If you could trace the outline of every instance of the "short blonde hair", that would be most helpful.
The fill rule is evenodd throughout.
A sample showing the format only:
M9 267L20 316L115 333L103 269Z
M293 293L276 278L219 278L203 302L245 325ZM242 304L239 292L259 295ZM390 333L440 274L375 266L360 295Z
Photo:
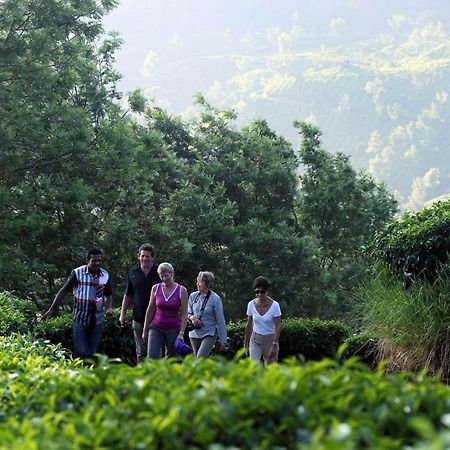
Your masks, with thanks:
M157 270L159 274L162 271L166 271L171 273L174 274L174 270L173 266L170 263L166 262L162 262L164 263L160 263Z
M197 280L200 279L200 280L205 282L206 286L210 289L211 289L214 283L215 279L214 275L212 272L208 271L200 271L198 275L197 276Z

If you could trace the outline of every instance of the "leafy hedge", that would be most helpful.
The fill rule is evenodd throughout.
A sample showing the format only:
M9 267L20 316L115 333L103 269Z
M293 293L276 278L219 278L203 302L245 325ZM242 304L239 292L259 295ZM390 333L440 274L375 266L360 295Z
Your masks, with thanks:
M365 366L353 360L340 364L329 359L301 364L294 360L264 368L250 360L228 361L220 358L197 360L188 356L181 365L174 360L149 360L136 367L101 360L95 367L83 367L78 360L65 359L60 348L16 337L0 337L0 377L3 397L0 406L0 450L36 449L73 450L90 448L103 449L232 449L236 448L342 450L374 448L380 449L425 448L443 449L446 441L450 414L450 389L429 378L410 374L386 376L382 371L373 372Z
M280 360L293 356L301 355L308 360L319 360L326 357L334 357L339 346L343 344L350 335L350 329L344 324L338 321L313 319L290 318L282 320L282 331L280 337ZM231 358L244 346L245 322L244 321L227 324L229 339L226 357Z
M387 264L391 271L397 275L404 277L415 277L432 281L436 279L440 271L449 262L450 246L450 198L449 200L435 203L429 208L424 209L416 213L408 212L397 220L387 225L383 232L379 233L371 247L372 253L377 259Z
M350 329L342 322L330 320L326 321L314 319L289 318L282 321L282 332L280 338L280 360L293 356L301 355L308 360L319 360L326 357L334 357L338 348L350 337ZM9 294L0 295L0 313L5 312L0 328L0 334L7 335L14 331L21 332L31 332L35 337L43 339L55 344L60 344L67 349L73 349L72 326L72 320L70 312L66 311L59 316L42 322L36 322L35 317L36 311L29 309L30 302L19 300ZM121 328L118 321L119 309L115 309L115 316L106 317L104 331L99 352L113 358L119 358L133 365L136 361L135 352L135 346L131 326ZM245 330L245 322L241 321L227 324L229 340L228 348L224 356L231 360L243 347ZM350 349L344 354L351 356ZM215 352L219 354L218 345Z
M15 297L11 294L7 292L0 292L0 335L8 335L14 332L25 333L33 327L36 321L36 310L34 305L32 302L23 300Z

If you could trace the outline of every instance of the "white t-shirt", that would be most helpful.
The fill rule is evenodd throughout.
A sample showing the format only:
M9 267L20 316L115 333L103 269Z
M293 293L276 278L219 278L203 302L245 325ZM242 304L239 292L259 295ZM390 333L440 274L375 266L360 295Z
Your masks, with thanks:
M253 299L248 303L247 310L247 316L251 316L253 319L253 331L258 334L264 335L275 334L275 327L274 318L282 316L280 307L277 301L273 300L272 304L268 311L263 315L261 316L256 309Z

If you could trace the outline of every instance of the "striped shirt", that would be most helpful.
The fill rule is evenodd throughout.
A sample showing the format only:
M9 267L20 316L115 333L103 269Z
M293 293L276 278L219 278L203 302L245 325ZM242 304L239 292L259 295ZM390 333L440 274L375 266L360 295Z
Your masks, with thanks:
M73 322L79 325L92 326L101 325L104 321L104 297L112 294L109 274L106 270L101 268L97 275L88 271L88 266L84 265L73 270L64 287L73 290Z

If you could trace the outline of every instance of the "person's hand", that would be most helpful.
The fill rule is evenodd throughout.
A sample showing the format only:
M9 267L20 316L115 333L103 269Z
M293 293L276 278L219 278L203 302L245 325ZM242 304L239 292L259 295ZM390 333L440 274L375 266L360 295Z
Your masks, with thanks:
M228 349L227 348L226 344L222 343L220 343L219 350L220 348L220 352L224 352Z
M143 342L147 342L148 338L148 332L149 334L148 330L145 329L143 330L142 339L145 341Z
M56 317L58 314L58 308L54 309L50 308L41 316L41 320L45 320L51 317Z
M274 357L278 351L279 347L278 343L277 342L273 342L271 348L270 357Z
M247 356L249 356L249 346L248 344L244 344L245 354Z
M197 316L193 315L191 315L189 319L194 326L194 327L199 328L203 325L202 324L201 320L198 319Z
M129 321L127 317L126 316L121 314L119 318L119 320L121 327L125 327L125 326L129 325L130 322Z
M184 342L184 332L180 331L179 335L178 333L178 338L182 339Z
M107 308L106 311L106 315L114 315L114 309L112 308Z

